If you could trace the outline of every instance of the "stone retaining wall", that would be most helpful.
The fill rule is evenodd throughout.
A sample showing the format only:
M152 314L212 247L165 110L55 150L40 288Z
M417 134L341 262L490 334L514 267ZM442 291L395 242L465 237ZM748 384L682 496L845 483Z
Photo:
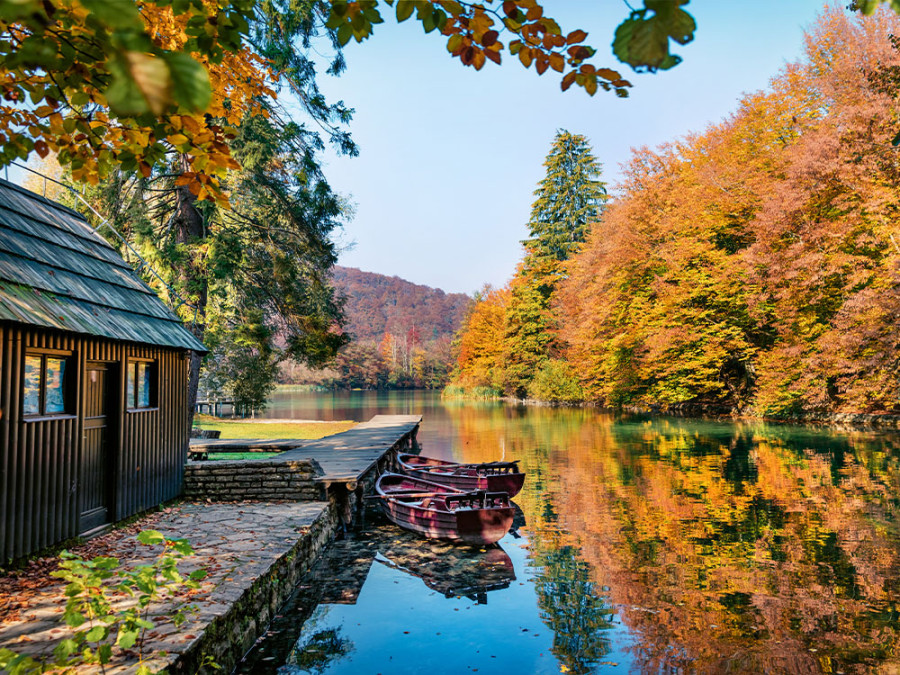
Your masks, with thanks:
M231 501L254 500L282 500L293 501L326 499L323 488L315 479L323 474L321 467L314 459L272 461L262 460L211 461L191 462L185 465L184 488L184 497L190 500Z
M322 550L334 537L341 526L338 507L332 502L310 528L299 536L294 546L280 558L244 592L219 615L170 666L166 671L175 674L219 675L231 672L266 628L280 607L284 604L302 577L310 568Z

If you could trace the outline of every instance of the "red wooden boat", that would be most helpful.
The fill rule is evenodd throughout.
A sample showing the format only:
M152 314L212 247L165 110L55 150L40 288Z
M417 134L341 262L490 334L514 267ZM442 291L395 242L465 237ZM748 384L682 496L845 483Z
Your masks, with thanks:
M398 461L401 471L407 475L435 482L465 491L482 490L493 492L506 492L511 498L520 492L526 475L518 470L518 461L462 464L419 455L399 454Z
M410 476L390 473L385 473L377 481L376 490L381 499L382 507L388 518L397 525L432 538L447 539L477 545L494 544L507 533L513 521L514 511L506 494L481 491L466 492L444 485Z

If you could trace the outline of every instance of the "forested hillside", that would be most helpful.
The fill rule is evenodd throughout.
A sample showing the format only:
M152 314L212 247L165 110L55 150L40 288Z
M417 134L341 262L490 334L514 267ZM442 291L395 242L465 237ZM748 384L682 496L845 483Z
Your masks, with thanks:
M463 293L450 293L401 279L351 268L336 266L333 272L333 280L337 295L344 297L345 329L351 341L342 348L333 362L324 370L315 370L289 363L283 366L281 380L286 383L315 384L337 387L370 388L418 387L439 388L447 383L452 362L450 346L454 335L459 329L472 299Z
M471 298L463 293L446 293L442 290L412 283L395 276L388 276L335 265L333 275L334 284L338 293L346 298L345 311L346 319L345 330L357 341L380 341L386 333L405 334L416 327L421 340L428 341L452 336L459 328Z
M900 335L895 327L900 307L900 173L898 169L900 66L900 25L892 12L866 20L828 9L808 34L805 58L773 79L768 90L746 95L728 120L659 148L636 150L612 199L578 251L556 272L550 307L528 319L525 333L532 344L541 344L529 379L509 371L510 337L523 316L514 314L517 285L486 297L470 316L460 344L479 347L461 351L456 382L465 387L487 386L508 394L563 400L589 400L609 405L678 406L689 404L776 416L839 412L896 412L900 407ZM529 268L530 248L522 269Z

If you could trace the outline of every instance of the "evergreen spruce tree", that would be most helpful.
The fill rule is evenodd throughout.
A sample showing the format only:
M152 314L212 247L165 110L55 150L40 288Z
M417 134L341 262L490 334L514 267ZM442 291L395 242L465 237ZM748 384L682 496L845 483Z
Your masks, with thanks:
M536 199L532 206L531 216L528 224L530 236L524 243L527 251L526 264L549 260L560 262L567 260L585 240L590 224L599 220L608 197L605 184L599 179L602 167L593 155L588 141L584 136L560 130L544 163L546 174L535 191Z
M600 178L602 169L584 136L559 130L545 162L546 173L535 192L536 197L528 224L530 236L524 243L526 256L511 286L512 295L507 315L507 329L505 339L505 374L503 386L506 393L519 397L531 396L540 397L538 392L529 392L529 384L542 369L549 368L555 377L566 370L553 363L559 351L555 322L551 309L552 299L563 272L562 263L572 256L584 241L592 224L600 220L608 197L605 184Z

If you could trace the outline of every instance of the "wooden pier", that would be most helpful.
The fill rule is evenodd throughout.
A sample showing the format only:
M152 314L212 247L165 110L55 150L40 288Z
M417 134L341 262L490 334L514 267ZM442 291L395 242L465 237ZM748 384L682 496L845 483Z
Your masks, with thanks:
M344 506L348 496L354 494L357 499L363 496L361 481L374 482L375 467L385 468L391 463L389 453L407 450L415 446L421 415L378 415L347 431L315 440L287 439L244 439L232 440L192 439L189 453L190 457L201 461L189 461L185 468L185 495L192 499L209 499L215 501L232 501L244 499L270 499L279 493L288 499L336 499ZM209 455L224 452L280 452L272 458L229 461L204 461Z
M233 400L229 399L207 399L195 401L195 413L202 414L205 408L207 413L216 417L220 417L220 408L223 406L230 406L233 414L235 411L235 405Z

